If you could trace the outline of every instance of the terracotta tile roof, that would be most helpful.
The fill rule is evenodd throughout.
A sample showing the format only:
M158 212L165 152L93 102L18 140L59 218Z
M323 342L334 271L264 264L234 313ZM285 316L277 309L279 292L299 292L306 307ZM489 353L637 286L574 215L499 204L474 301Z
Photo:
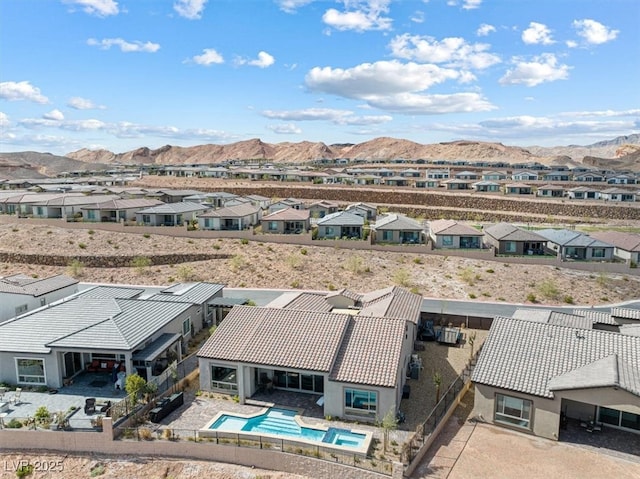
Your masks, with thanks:
M430 221L429 224L430 231L435 234L454 235L479 236L483 236L484 233L470 226L458 222L454 220L441 219L439 220Z
M405 323L401 321L391 321L385 318L355 316L351 320L334 365L329 376L330 380L348 383L387 387L396 387L398 371L401 364L402 340L405 333Z
M362 298L362 308L360 314L362 316L370 316L383 317L407 320L417 324L420 318L423 297L419 295L402 288L394 286L365 294Z
M640 252L640 234L636 234L614 231L602 231L590 233L591 237L604 242L611 244L620 249L631 252Z
M207 217L228 218L236 218L243 217L258 213L261 209L261 208L250 203L242 204L234 206L225 207L208 211L198 215L198 217L207 218Z
M262 221L295 220L308 220L310 216L310 213L308 209L300 210L293 208L288 207L283 209L278 210L268 215L262 217Z

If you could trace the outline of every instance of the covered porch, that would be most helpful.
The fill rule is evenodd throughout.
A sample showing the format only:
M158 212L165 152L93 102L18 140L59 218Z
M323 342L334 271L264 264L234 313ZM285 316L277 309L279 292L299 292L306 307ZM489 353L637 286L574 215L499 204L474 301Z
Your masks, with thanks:
M165 333L159 337L141 350L134 352L132 358L133 362L133 366L138 374L147 381L159 380L172 363L182 361L182 351L181 344L182 336L178 333L173 334Z

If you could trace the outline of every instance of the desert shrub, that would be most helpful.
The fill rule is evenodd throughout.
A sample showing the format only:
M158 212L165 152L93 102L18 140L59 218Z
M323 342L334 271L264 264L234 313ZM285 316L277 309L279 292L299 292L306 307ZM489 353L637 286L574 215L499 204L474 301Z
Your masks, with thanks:
M421 257L417 257L413 259L413 262L416 264L423 264L423 259Z
M176 273L179 279L184 282L193 281L197 280L197 276L191 267L186 265L180 265L178 268Z
M153 439L153 437L151 429L144 427L138 430L139 435L141 439L145 440L149 440Z
M302 266L303 262L301 257L293 253L293 254L289 255L286 260L287 264L293 269L298 269Z
M100 463L97 464L91 468L90 472L90 476L92 477L96 477L104 474L106 471L104 464Z
M75 277L81 277L84 268L84 264L80 261L76 259L73 259L68 265L67 270L70 276Z
M537 301L537 299L534 293L528 293L526 300L532 303L536 303Z
M553 279L547 278L541 282L538 286L538 291L546 298L550 299L554 299L558 297L559 293L558 287Z
M23 425L21 421L15 418L13 418L4 426L7 428L13 429L17 429L22 428Z
M493 269L490 268L486 270L486 272L491 274L495 272Z
M78 247L81 249L86 249L87 245L84 243L78 243Z
M243 245L247 245L249 242L249 240L245 238L242 238L240 242Z
M468 295L470 299L475 299L477 298L476 294L472 293L468 293L470 294Z
M144 238L148 238L146 239L150 238L151 235L149 233L145 233L142 235Z
M151 266L152 262L150 258L143 256L140 256L133 258L130 264L134 267L139 275L146 274L149 266Z
M565 295L563 299L565 303L570 304L574 304L574 300L572 296L568 295Z
M233 256L230 261L230 266L232 270L232 271L236 272L243 268L246 264L246 261L243 255L238 254L234 256Z
M213 249L218 250L220 250L221 246L219 244L215 243L212 245Z
M408 271L404 268L400 268L394 273L393 280L394 283L400 286L406 287L410 286L410 275Z
M466 283L470 286L476 285L475 284L478 278L478 275L476 275L471 267L469 267L462 269L459 274L460 278Z
M91 230L88 230L88 234L91 235L95 234L95 231L93 229L89 229Z
M307 249L306 248L302 248L300 251L300 254L303 255L307 255L308 253Z

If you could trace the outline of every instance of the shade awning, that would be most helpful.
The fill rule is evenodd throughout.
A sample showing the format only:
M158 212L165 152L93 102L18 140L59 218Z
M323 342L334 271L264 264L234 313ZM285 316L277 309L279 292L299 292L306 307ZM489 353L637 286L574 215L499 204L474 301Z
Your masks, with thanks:
M236 305L243 305L248 303L249 299L245 298L233 298L217 297L206 303L210 306L219 307L232 307Z
M178 333L170 334L172 333L165 333L141 350L135 353L132 357L133 360L142 361L152 361L162 354L165 351L176 342L181 339L181 335Z

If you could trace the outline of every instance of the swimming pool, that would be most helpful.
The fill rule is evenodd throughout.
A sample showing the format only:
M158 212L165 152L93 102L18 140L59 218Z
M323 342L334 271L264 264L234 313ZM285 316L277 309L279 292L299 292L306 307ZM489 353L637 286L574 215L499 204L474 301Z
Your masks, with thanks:
M320 444L324 446L362 451L367 451L371 437L371 433L351 431L347 429L331 427L327 428L317 427L309 427L301 425L297 412L293 410L274 408L268 408L258 415L246 416L228 413L219 413L204 429L210 431L245 433L260 435L289 438L299 441Z

